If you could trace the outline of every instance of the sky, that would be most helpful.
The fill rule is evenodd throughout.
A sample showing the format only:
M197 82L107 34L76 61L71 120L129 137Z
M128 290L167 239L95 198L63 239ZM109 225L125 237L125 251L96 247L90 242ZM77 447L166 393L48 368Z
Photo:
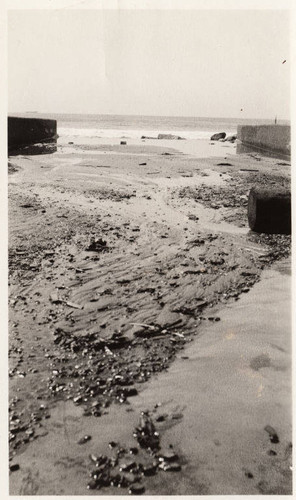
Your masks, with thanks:
M8 12L8 112L37 111L41 113L82 113L251 118L290 119L290 57L289 12L282 10L106 10L12 10Z

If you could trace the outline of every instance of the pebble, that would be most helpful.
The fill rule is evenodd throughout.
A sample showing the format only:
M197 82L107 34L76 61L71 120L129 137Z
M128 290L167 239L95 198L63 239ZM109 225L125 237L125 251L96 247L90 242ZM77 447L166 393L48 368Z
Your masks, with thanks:
M134 437L136 437L141 448L147 448L145 449L155 450L159 449L159 440L160 442L159 436L155 429L155 427L148 413L149 412L142 412L140 420L140 427L137 427L134 432Z
M85 248L86 251L101 252L108 251L108 249L107 242L101 239L94 239L87 248Z
M91 436L89 435L85 435L85 436L80 439L79 439L78 443L79 445L84 444L89 441L91 440Z
M111 449L116 447L117 445L117 443L113 441L111 441L110 443L109 441L109 446Z
M97 481L94 479L90 481L87 485L87 489L96 489L97 485Z
M263 429L269 434L270 440L271 442L275 444L279 443L279 438L275 430L272 426L268 425Z
M129 449L129 453L133 455L139 454L138 453L139 451L137 447L132 447Z
M136 388L124 388L123 391L123 395L126 397L130 397L135 396L139 393L138 392Z
M177 472L181 470L181 465L177 462L162 462L159 464L159 468L167 472Z
M145 487L139 483L134 483L129 489L129 494L135 495L139 495L144 493L145 491Z
M175 462L178 457L178 456L173 450L169 450L164 453L163 453L158 457L160 462Z
M154 464L149 464L143 467L143 472L144 476L151 476L155 475L157 470L158 464L152 463Z
M10 466L10 470L11 472L19 470L20 468L19 464L11 464Z
M133 461L131 461L121 465L120 467L120 471L124 472L128 472L136 468L137 467L137 463Z
M156 418L156 422L161 422L165 421L168 416L168 414L162 414L157 417ZM185 358L188 359L188 357Z
M83 306L80 305L72 302L71 301L67 301L66 304L69 307L76 309L83 309Z

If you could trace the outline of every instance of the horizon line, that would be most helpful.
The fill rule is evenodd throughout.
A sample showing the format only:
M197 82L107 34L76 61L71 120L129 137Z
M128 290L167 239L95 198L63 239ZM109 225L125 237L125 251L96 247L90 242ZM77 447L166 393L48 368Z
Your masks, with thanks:
M109 116L117 116L140 117L148 117L175 118L187 118L210 119L216 118L221 119L230 119L237 120L235 119L254 120L265 120L274 121L276 117L278 121L286 121L291 122L291 118L279 118L277 114L273 117L263 117L265 118L251 117L249 118L241 116L212 116L182 115L174 115L136 114L125 114L89 112L81 112L45 111L7 111L7 117L11 114L27 114L62 115L72 115Z

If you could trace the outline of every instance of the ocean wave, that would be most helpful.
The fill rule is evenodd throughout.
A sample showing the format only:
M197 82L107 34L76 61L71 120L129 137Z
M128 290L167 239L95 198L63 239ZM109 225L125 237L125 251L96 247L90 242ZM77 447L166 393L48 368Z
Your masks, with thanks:
M208 139L214 134L213 130L150 130L110 129L88 128L70 128L58 127L57 131L60 138L65 137L77 137L100 138L112 138L141 139L143 136L157 139L159 134L169 134L181 137L185 139L199 139L203 140ZM228 130L226 134L235 134L237 130Z

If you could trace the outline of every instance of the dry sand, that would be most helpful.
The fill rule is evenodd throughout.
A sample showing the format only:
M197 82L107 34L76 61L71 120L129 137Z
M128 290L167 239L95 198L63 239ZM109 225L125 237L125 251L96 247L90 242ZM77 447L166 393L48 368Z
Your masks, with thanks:
M181 439L183 422L194 421L196 412L202 413L202 420L211 422L210 413L217 410L221 401L215 394L215 377L219 382L220 372L213 371L208 386L208 397L217 401L217 407L197 403L205 388L195 392L190 384L182 407L182 390L172 394L173 378L167 385L172 403L164 413L159 405L156 373L167 369L189 344L198 352L204 348L203 340L223 328L223 310L239 303L260 279L262 271L275 261L289 257L290 240L288 236L255 235L248 231L246 208L249 189L254 183L290 185L290 169L287 162L253 155L234 156L232 147L227 155L203 159L191 154L193 148L183 141L179 151L165 143L159 146L145 142L132 145L78 144L62 145L55 154L11 157L9 169L10 343L10 463L20 465L19 469L11 472L10 494L127 494L129 484L139 479L149 494L216 494L291 493L290 452L291 416L289 412L289 387L285 401L276 403L277 392L268 397L268 408L275 415L287 408L284 439L278 445L282 452L266 457L270 448L250 449L229 437L215 466L212 447L218 447L225 424L203 425L200 442L205 450L201 457L189 448L190 438ZM131 471L119 472L119 467L127 463L130 447L138 446L132 434L142 409L147 409L159 435L159 450L152 455L139 448ZM161 442L178 450L178 458L173 459L182 470L174 473L157 469L153 478L143 476L143 465L159 459L163 449ZM93 466L88 456L97 452L117 459L104 465L104 481L99 478L95 484L101 489L86 489ZM209 377L213 361L223 368L223 351L207 363L202 362L204 377ZM182 368L176 378L185 381L191 370L187 354L183 353ZM254 375L258 369L269 377L270 363L260 356L253 368ZM243 433L244 419L240 425L233 407L233 422L228 408L229 428ZM244 408L244 382L238 386L234 400L238 408ZM107 485L114 472L121 474L122 488ZM278 369L276 389L288 379L287 371ZM217 462L227 463L234 472L227 475ZM76 444L83 435L92 436L83 444ZM121 444L111 449L107 444L113 440ZM159 374L160 387L165 387L166 381ZM244 458L237 468L237 454ZM283 360L288 370L290 357ZM233 351L231 364L239 352ZM200 445L196 436L194 450ZM263 424L262 436L268 436ZM287 340L289 325L284 328ZM148 389L148 400L143 396Z

